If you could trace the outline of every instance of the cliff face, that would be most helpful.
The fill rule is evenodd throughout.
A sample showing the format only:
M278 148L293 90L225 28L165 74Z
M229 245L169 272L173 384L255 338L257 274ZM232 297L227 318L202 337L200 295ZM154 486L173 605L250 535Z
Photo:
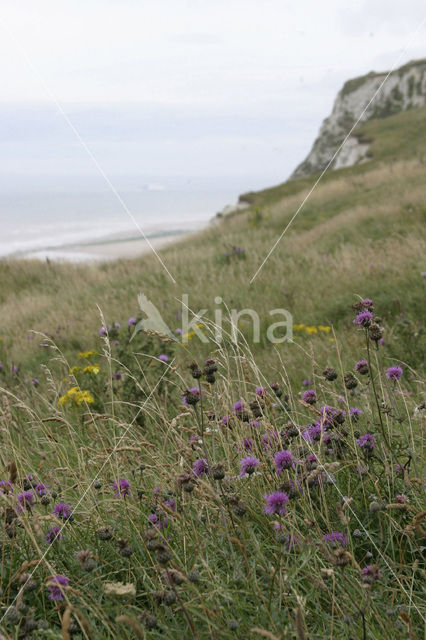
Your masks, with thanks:
M330 116L324 120L317 138L307 158L296 168L291 177L297 178L321 171L327 166L336 150L382 83L388 73L372 73L347 81L337 96ZM360 123L375 118L383 118L407 109L423 107L426 103L426 59L411 62L392 72L361 118ZM335 169L355 164L367 160L368 144L357 139L356 128L333 161L331 168Z

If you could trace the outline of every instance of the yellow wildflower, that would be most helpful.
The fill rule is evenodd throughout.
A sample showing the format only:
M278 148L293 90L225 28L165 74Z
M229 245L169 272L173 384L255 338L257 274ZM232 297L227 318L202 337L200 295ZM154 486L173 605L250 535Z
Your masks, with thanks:
M83 369L83 373L91 373L95 375L97 375L100 371L100 367L97 365L88 365Z
M293 326L293 330L296 331L302 331L304 329L306 325L302 323L298 324L294 324Z
M82 368L78 366L74 366L70 369L69 374L72 375L80 371L81 369Z
M94 399L90 391L86 390L81 390L76 386L69 389L64 395L59 398L57 405L62 406L69 402L77 404L79 406L84 402L89 403L93 403Z
M91 356L98 355L97 351L94 349L91 350L86 352L80 352L78 355L78 359L89 359Z
M318 325L318 329L323 332L328 333L331 331L331 327L329 326Z
M317 334L318 332L316 326L309 326L305 327L306 334L307 333L309 334L307 335L313 334Z

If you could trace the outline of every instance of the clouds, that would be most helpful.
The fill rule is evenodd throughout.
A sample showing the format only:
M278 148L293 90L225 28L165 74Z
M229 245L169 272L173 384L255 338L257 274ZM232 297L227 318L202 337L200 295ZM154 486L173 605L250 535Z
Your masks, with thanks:
M395 62L397 52L406 45L410 28L414 27L422 4L416 0L400 5L379 0L355 3L344 0L302 0L297 3L284 0L165 0L157 3L145 0L75 0L71 3L59 1L2 0L1 31L3 144L0 150L0 172L4 175L13 168L35 175L36 171L91 171L87 160L47 94L43 82L63 106L83 136L97 151L100 162L113 172L148 171L150 164L156 171L196 173L252 174L259 165L275 179L279 176L285 177L306 154L324 116L329 112L336 93L345 80L375 68L380 70ZM401 64L420 53L415 47L402 58Z

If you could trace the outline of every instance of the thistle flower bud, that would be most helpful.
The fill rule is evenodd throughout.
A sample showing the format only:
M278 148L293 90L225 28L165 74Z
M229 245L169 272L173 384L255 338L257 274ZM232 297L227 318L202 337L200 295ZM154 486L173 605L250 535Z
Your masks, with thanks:
M369 506L369 512L373 514L384 510L385 509L385 505L376 501L372 501Z
M185 578L179 571L175 570L170 570L167 575L170 579L172 583L178 586L185 582Z
M225 473L223 465L224 464L218 463L212 467L212 475L214 479L218 481L222 480L225 476Z
M193 583L198 583L200 580L200 576L197 570L191 570L188 574L188 579Z
M217 372L218 368L214 359L207 359L204 364L204 373L207 375L213 374Z
M20 620L20 616L18 611L16 607L14 606L9 606L4 615L5 621L10 624L12 625L16 625L18 624Z
M174 591L170 590L167 590L164 596L164 603L166 606L170 606L173 605L176 601L176 595Z
M270 384L271 391L272 390L277 398L281 397L283 392L280 388L279 384L275 382L274 382Z
M323 371L323 377L329 381L334 381L336 378L337 380L338 375L334 368L332 367L326 367Z
M335 549L333 553L335 565L343 568L349 564L350 560L350 554L342 547Z
M164 565L168 563L172 557L171 553L164 545L160 545L160 548L157 548L157 559L159 563Z
M234 504L232 509L235 515L239 517L243 517L245 515L247 511L247 507L245 503L241 500L240 500L235 504Z
M353 374L349 372L344 377L344 381L345 387L349 390L351 390L357 387L358 383L356 379Z
M260 400L254 400L249 405L252 412L255 418L262 417L264 404L260 402L258 401Z
M189 367L191 374L194 379L200 379L202 376L202 372L197 363L195 362L193 362Z
M383 328L378 325L380 324L374 323L370 325L369 332L369 336L372 341L377 342L383 337Z
M22 587L24 592L30 592L35 590L38 586L37 582L32 578L31 574L27 573L22 573L19 577L18 581L20 586Z
M113 535L111 527L107 526L103 526L97 529L97 535L100 540L105 540L103 541L110 540L113 536Z
M144 622L145 622L145 626L148 630L152 630L158 627L158 621L156 617L155 616L147 615Z

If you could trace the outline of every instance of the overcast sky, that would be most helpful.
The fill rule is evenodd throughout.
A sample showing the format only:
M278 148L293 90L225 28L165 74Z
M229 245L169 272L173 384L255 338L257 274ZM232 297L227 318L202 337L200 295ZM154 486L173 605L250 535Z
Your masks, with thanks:
M426 56L425 24L410 43L415 31L426 16L424 0L350 0L71 0L1 0L0 35L0 188L19 182L24 186L37 179L53 187L72 176L87 179L98 176L94 167L53 103L49 91L59 101L107 173L119 181L126 177L197 176L237 178L239 184L246 180L248 190L284 180L308 152L323 118L329 114L335 95L346 79L375 70L386 70L395 63L404 46L411 45L399 62Z

